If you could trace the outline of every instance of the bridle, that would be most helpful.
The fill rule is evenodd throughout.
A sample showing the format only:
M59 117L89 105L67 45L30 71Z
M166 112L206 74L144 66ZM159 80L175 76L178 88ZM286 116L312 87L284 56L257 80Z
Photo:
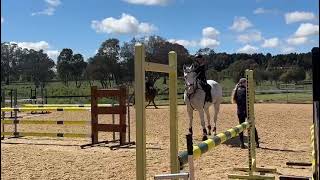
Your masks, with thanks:
M190 100L194 94L195 94L198 89L200 89L198 83L199 85L198 81L199 81L197 77L198 77L200 73L199 73L194 77L195 79L195 83L189 84L189 85L186 83L185 84L186 87L185 88L187 95L188 99ZM193 92L190 93L186 90L189 88L192 87ZM189 73L191 72L186 72ZM186 82L186 79L185 81Z

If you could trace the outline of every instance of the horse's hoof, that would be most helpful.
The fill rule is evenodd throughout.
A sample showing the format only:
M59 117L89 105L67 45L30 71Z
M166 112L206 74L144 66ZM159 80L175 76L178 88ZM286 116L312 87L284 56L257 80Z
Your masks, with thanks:
M244 144L241 144L240 147L241 149L245 149L246 148Z
M206 129L204 127L203 131L203 135L206 136L208 135L206 134L208 134Z
M203 129L203 136L202 140L204 141L208 139L207 136L207 130L205 129Z
M202 141L206 141L208 139L207 136L203 136Z
M192 136L193 132L192 128L189 128L189 134L191 134Z
M208 135L211 135L211 125L208 125L208 132L209 130Z

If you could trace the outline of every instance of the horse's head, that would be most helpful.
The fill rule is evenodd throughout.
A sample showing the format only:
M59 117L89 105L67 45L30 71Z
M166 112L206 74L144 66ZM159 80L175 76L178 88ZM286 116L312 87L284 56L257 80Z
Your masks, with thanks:
M187 94L193 94L195 91L197 87L197 74L193 71L194 69L193 65L189 66L185 66L184 64L183 68L185 84L186 88Z

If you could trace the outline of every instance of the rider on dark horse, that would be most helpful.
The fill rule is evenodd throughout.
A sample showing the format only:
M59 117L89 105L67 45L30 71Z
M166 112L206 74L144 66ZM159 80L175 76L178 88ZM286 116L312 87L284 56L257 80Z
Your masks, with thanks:
M202 55L201 54L197 54L195 57L195 61L194 66L195 67L194 72L198 73L197 74L197 79L200 80L200 84L202 88L205 92L206 96L205 97L205 101L208 102L212 102L211 91L211 86L207 83L206 72L207 68L208 70L207 64Z

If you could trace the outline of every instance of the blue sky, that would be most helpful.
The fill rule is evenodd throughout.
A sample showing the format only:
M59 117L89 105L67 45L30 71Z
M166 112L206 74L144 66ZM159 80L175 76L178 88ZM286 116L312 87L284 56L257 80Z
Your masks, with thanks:
M317 0L1 0L1 42L14 42L23 47L37 49L43 48L54 60L62 48L71 48L76 53L81 53L87 58L93 56L103 41L109 38L118 38L121 42L130 40L134 37L140 37L148 35L159 35L171 41L184 45L193 54L197 49L205 47L213 48L217 52L233 53L238 52L253 53L258 52L274 54L296 52L308 52L313 46L319 46L319 5Z

